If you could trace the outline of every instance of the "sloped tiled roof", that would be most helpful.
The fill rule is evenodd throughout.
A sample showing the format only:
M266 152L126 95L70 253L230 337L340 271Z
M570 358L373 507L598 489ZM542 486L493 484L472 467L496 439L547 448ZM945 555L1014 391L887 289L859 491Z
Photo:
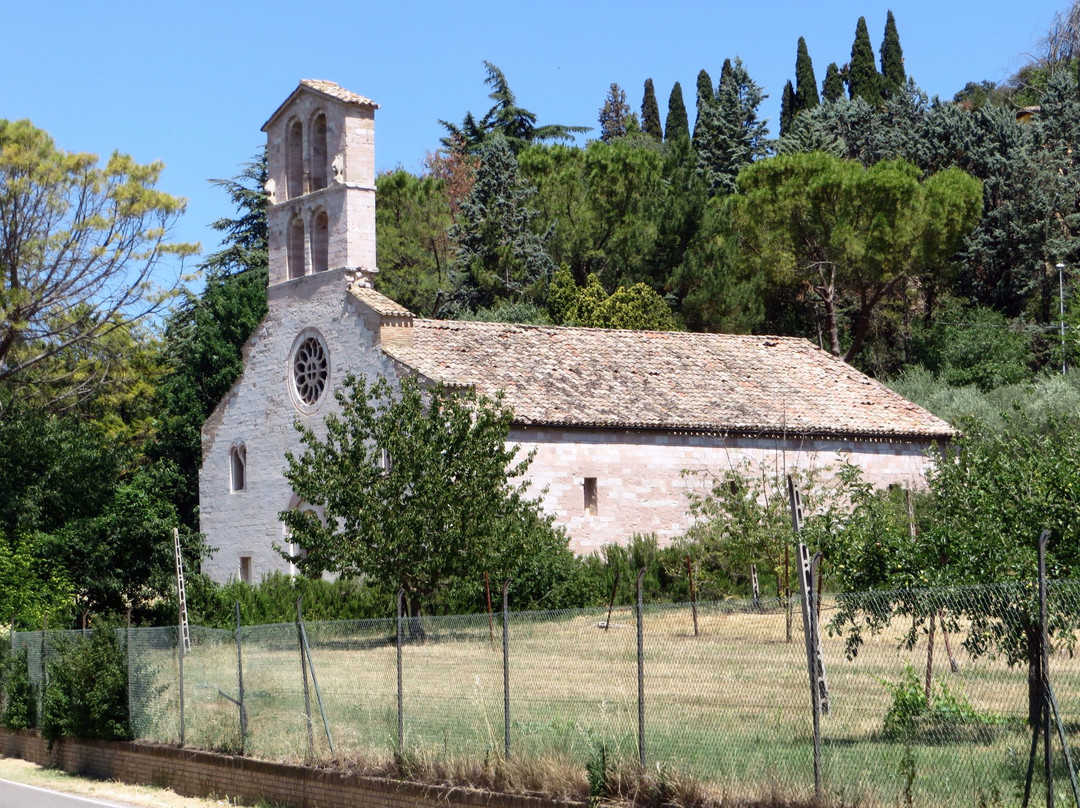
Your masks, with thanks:
M299 93L306 89L314 91L343 102L379 110L380 105L370 99L345 89L331 81L312 79L302 79L296 89L279 106L263 125L262 131L266 131L271 124L293 100Z
M488 396L503 390L519 424L642 428L758 434L869 436L929 439L952 437L955 431L945 422L802 338L595 329L414 319L412 345L396 343L383 348L388 355L428 378L450 384L472 386Z
M384 295L372 288L354 282L349 288L351 294L381 316L398 317L411 319L414 315L409 309Z

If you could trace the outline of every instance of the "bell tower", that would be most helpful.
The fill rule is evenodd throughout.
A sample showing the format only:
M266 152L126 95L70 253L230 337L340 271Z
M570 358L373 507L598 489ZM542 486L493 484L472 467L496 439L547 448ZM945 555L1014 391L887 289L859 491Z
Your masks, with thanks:
M261 129L267 134L269 203L267 211L269 254L269 284L273 286L323 272L343 269L356 273L359 283L370 287L376 268L374 129L375 102L328 81L304 79Z

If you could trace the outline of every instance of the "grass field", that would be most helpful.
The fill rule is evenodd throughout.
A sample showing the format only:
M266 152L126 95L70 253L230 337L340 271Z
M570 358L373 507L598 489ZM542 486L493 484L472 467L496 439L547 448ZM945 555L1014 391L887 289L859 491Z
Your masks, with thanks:
M689 607L647 607L644 618L646 758L667 777L687 776L706 782L724 794L743 797L775 794L804 799L813 795L812 715L800 616L796 610L792 643L786 643L783 611L758 612L715 603L699 608L699 636L694 636ZM961 647L962 635L949 638L961 670L951 673L939 632L934 677L968 701L984 720L899 740L884 736L881 724L893 698L882 682L897 682L910 664L922 679L926 662L926 640L910 651L899 648L900 627L868 642L854 661L845 660L841 638L823 639L831 710L822 720L824 791L834 803L869 805L989 805L1019 802L1031 735L1022 722L1026 713L1026 672L989 657L971 659ZM637 663L635 615L628 609L615 611L605 632L603 610L510 617L511 757L559 760L581 772L603 745L614 760L637 761ZM405 752L430 759L495 761L503 751L502 624L482 616L425 619L425 641L407 641L403 650ZM315 673L338 758L388 759L397 745L396 656L393 621L307 625ZM247 754L292 761L310 758L296 626L287 624L243 629L244 688L248 719ZM195 647L184 659L186 745L235 751L240 747L237 707L220 694L237 697L236 647L231 633L194 630ZM136 666L144 670L142 737L173 743L180 738L176 652L148 629L133 631ZM1080 708L1080 664L1067 655L1055 655L1050 667L1064 716L1075 716ZM313 688L310 695L315 759L331 758ZM1067 793L1067 773L1060 771L1058 792ZM1038 772L1035 795L1042 800Z

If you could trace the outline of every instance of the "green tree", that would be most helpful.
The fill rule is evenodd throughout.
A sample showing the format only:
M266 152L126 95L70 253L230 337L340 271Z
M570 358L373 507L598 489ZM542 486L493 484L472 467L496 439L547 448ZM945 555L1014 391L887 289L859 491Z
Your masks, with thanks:
M468 198L462 205L459 221L451 230L451 236L459 246L453 264L454 291L452 301L459 309L472 310L491 307L498 301L521 301L549 277L555 266L531 224L536 215L527 203L537 191L520 176L517 160L505 137L495 136L485 141L479 153L480 163L476 180Z
M523 107L519 106L503 72L491 62L483 61L487 74L484 82L492 89L488 97L495 103L479 121L468 111L460 126L440 119L440 123L447 131L447 135L440 141L446 149L464 148L468 153L478 153L489 136L497 134L505 139L515 154L531 143L553 140L573 140L574 134L588 132L590 127L555 124L537 125L537 115Z
M169 242L168 233L184 209L185 202L155 188L163 164L140 165L128 156L115 152L102 167L94 155L60 150L49 135L26 120L13 122L0 119L0 386L17 385L20 376L70 348L100 345L110 333L163 308L166 298L155 285L164 256L186 256L196 251L198 246ZM11 396L0 396L0 417L4 417L4 404Z
M705 69L701 69L697 77L696 88L696 115L692 139L695 149L697 149L700 141L699 130L702 124L703 115L708 108L715 103L716 97L711 78Z
M850 66L847 75L848 94L851 99L861 98L873 107L879 105L882 100L881 76L877 70L872 46L870 40L865 17L860 17L857 24L854 42L852 46Z
M826 75L822 85L822 100L826 102L834 102L844 97L844 79L838 66L834 62L829 64L826 70Z
M382 377L369 387L365 380L349 377L336 394L342 413L325 418L325 438L298 422L303 450L299 455L288 454L286 476L298 497L321 512L321 519L297 508L280 514L305 554L295 560L304 572L332 571L348 576L364 576L390 590L404 587L413 617L455 579L473 578L487 572L500 581L539 555L567 553L566 539L541 512L539 500L529 498L528 483L521 483L532 457L519 457L517 447L506 445L513 414L500 401L487 399L470 390L450 391L439 385L424 391L414 377L405 377L398 392Z
M617 83L612 83L598 117L600 128L600 139L605 142L627 135L627 122L630 116L630 108L626 100L626 94Z
M888 11L883 41L880 49L881 69L881 81L883 96L887 98L895 96L904 92L907 83L903 55L893 11Z
M779 129L781 138L788 133L794 118L795 92L790 81L787 81L782 92L779 120Z
M766 96L759 85L752 80L741 60L737 56L733 62L726 60L715 102L704 107L695 136L700 170L708 186L710 195L725 194L734 192L736 177L741 169L767 153L769 146L766 124L758 116L758 108Z
M874 308L915 273L940 266L949 260L978 220L982 195L981 183L958 169L947 169L920 182L919 170L905 162L883 162L866 169L857 163L817 153L775 157L755 163L739 175L739 192L728 208L740 247L738 259L782 282L804 287L820 305L821 326L832 352L849 362L861 350ZM851 300L856 312L845 351L840 334L840 310L844 299Z
M380 175L375 179L378 201L376 208L377 256L379 271L375 279L376 289L421 316L433 317L437 315L449 289L449 273L454 247L448 232L453 222L445 181L430 175L418 177L400 168Z
M666 331L677 329L677 324L670 308L659 294L642 282L628 287L620 287L609 295L594 274L590 274L584 287L577 287L570 272L562 268L555 273L549 291L548 303L552 316L559 324L585 327Z
M680 83L675 81L668 100L668 110L664 130L664 136L665 142L671 142L684 137L689 139L690 135L687 114Z
M798 41L795 71L796 81L794 98L793 113L797 114L805 110L812 109L818 106L820 102L815 74L804 37L800 37Z
M664 139L653 81L650 77L645 82L641 117L642 129L645 133L661 143Z

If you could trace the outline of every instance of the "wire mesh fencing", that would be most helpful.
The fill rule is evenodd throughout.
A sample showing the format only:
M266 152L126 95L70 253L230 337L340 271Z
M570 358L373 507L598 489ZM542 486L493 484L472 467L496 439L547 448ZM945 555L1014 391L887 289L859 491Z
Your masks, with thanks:
M192 650L179 654L176 628L120 629L127 646L133 726L138 738L289 761L388 757L396 751L447 760L519 760L553 760L583 768L602 751L608 760L636 767L643 755L647 768L663 777L692 778L734 798L773 795L809 799L814 793L812 701L799 605L764 599L664 605L603 609L245 626L234 632L191 627ZM1033 673L1028 652L1039 628L1034 584L945 590L825 596L819 603L822 653L828 686L827 710L821 717L821 767L826 796L846 805L1011 805L1023 793L1031 746L1030 703L1041 698L1041 669ZM1050 582L1050 674L1067 742L1080 736L1080 666L1072 652L1080 617L1080 581ZM50 649L60 632L17 632L12 645L26 644L31 677L46 677ZM1042 799L1043 775L1035 766L1032 799ZM1068 773L1061 762L1059 793L1068 790Z

